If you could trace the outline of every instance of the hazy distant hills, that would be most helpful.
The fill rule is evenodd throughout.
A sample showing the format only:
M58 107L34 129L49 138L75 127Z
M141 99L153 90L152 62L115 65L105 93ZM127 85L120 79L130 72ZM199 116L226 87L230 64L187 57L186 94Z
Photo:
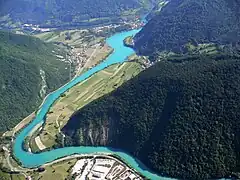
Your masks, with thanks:
M69 65L60 61L59 61L56 55L60 55L64 52L54 45L45 43L36 38L4 32L0 31L0 92L1 96L0 101L0 133L14 126L29 114L33 112L41 102L44 95L50 91L54 90L68 80L69 76L68 77L69 72L65 68ZM47 85L45 94L44 91L40 92L44 85Z
M9 19L15 22L20 22L37 24L52 25L57 25L57 23L62 23L62 24L71 22L75 23L83 21L87 21L90 19L97 20L94 18L103 18L103 20L107 18L119 18L123 12L136 9L137 10L147 8L149 0L40 0L0 0L0 16L9 15Z
M140 54L149 55L166 50L169 51L180 52L180 53L184 52L186 43L190 42L194 44L207 43L212 42L218 44L231 44L234 46L240 43L240 1L236 0L214 0L210 1L206 0L172 0L162 9L161 13L153 18L137 35L135 38L135 47Z

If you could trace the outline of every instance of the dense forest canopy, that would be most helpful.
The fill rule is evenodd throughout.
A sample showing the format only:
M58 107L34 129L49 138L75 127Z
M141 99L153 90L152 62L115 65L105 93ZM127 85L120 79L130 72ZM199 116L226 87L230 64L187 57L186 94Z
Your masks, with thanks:
M227 55L205 56L181 57L177 59L167 60L162 61L141 73L136 77L126 83L115 91L89 104L74 114L63 130L66 135L66 145L104 145L125 150L141 160L149 168L159 173L172 177L187 179L203 179L224 177L230 175L234 172L240 171L240 123L239 119L240 115L240 59L239 55L235 56Z
M40 97L40 90L42 87L42 78L40 75L40 70L44 70L47 88L47 92L52 91L68 80L68 72L65 68L66 64L58 60L56 56L53 52L60 53L59 48L51 44L47 44L36 38L26 36L22 35L18 35L7 32L0 31L0 92L1 96L0 101L0 133L12 127L22 120L22 118L33 112L40 103L43 97Z
M93 102L76 112L62 130L66 135L65 142L67 146L78 145L103 145L123 149L139 159L150 169L168 176L183 179L204 179L228 177L240 171L240 123L239 119L240 81L240 58L239 53L240 31L240 0L215 0L211 1L205 0L171 0L134 38L134 46L138 53L149 56L161 61L143 72L113 92ZM213 55L201 53L202 47L206 49L208 43L208 49L217 49ZM177 53L173 58L158 56L164 51ZM189 47L193 48L193 51L189 52Z
M166 50L168 51L181 52L181 53L185 51L184 47L186 43L191 42L197 44L205 43L228 44L235 46L240 43L240 1L236 0L210 0L212 1L204 0L172 0L162 9L161 13L153 18L135 37L135 47L140 54L149 55Z

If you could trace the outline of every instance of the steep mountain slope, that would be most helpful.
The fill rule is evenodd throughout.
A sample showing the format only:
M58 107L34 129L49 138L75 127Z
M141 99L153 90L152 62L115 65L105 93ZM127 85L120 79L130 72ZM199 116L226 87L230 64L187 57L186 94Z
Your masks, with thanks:
M195 56L162 61L141 73L138 76L126 83L115 91L89 104L74 114L63 130L66 135L66 145L104 145L125 150L141 160L148 167L153 170L168 176L185 179L203 179L224 177L240 170L240 110L240 56L220 55L216 56Z
M191 41L193 44L208 43L212 42L218 44L232 44L234 46L240 42L240 0L214 0L210 1L206 0L171 0L162 10L160 14L153 18L135 37L135 47L140 54L149 55L166 50L168 51L181 52L186 52L185 44Z
M120 16L123 12L135 9L143 9L147 7L146 4L151 2L148 0L87 0L33 0L0 0L0 16L4 16L9 14L10 18L15 22L21 22L37 24L43 24L47 25L53 24L57 25L59 23L63 24L67 22L78 22L95 18L116 18Z
M0 101L0 133L11 127L12 127L24 117L35 110L36 106L39 105L44 94L55 89L68 80L68 71L64 68L68 65L58 60L56 54L60 55L62 53L59 48L51 44L47 44L36 38L4 32L0 31L0 92L1 96ZM44 85L46 85L46 93L45 91Z

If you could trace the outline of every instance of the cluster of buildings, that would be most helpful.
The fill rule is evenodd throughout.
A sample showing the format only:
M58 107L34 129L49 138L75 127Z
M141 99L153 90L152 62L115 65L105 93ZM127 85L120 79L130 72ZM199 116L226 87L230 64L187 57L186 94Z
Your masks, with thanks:
M74 167L73 167L71 175L72 175L73 179L78 180L87 180L85 179L94 180L142 180L143 178L141 177L135 172L127 166L120 161L115 158L107 156L94 156L96 157L89 158L85 158L78 160Z
M40 28L39 25L29 24L23 24L22 27L22 29L29 30L36 32L49 32L53 29L47 28Z
M96 27L93 28L93 31L96 33L104 32L110 29L112 29L120 27L122 25L111 24L109 25L108 25Z
M96 33L107 32L107 31L112 29L116 29L120 28L122 30L119 31L123 30L121 28L126 27L128 29L137 29L144 26L144 24L141 20L140 18L136 17L136 19L130 21L128 20L124 20L120 22L122 23L118 24L113 24L102 26L97 27L93 28L93 31Z

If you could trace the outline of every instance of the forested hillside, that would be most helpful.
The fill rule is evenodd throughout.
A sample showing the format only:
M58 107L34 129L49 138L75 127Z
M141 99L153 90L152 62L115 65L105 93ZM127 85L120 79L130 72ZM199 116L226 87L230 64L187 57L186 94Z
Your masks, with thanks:
M149 7L150 0L40 0L0 0L0 17L10 14L9 15L12 21L17 22L31 23L35 24L54 25L60 25L57 23L61 23L62 25L67 22L75 22L87 21L90 19L96 20L98 18L119 18L123 13L127 11L131 14L129 10L145 10Z
M51 44L47 44L36 38L4 32L0 31L0 92L1 96L0 101L0 133L15 125L25 117L36 109L37 106L40 105L42 98L40 94L40 90L44 85L43 79L46 80L47 89L46 93L55 89L68 80L68 71L64 68L68 65L58 60L57 59L56 54L63 53L59 48ZM39 74L42 70L42 76Z
M75 113L63 129L66 136L66 145L105 145L111 147L123 149L139 159L148 167L156 172L161 173L167 176L183 179L204 179L225 177L240 171L240 110L240 55L235 55L218 55L178 57L178 59L164 60L146 70L113 92L89 104Z
M146 26L135 36L135 47L140 54L149 55L166 50L181 53L186 51L185 45L189 42L195 44L208 43L212 42L220 45L223 44L229 44L236 46L240 41L240 1L236 0L214 0L210 1L206 0L172 0L162 9L161 13L148 22Z

